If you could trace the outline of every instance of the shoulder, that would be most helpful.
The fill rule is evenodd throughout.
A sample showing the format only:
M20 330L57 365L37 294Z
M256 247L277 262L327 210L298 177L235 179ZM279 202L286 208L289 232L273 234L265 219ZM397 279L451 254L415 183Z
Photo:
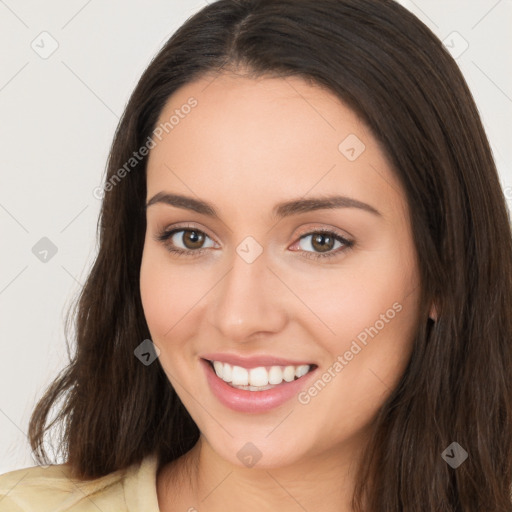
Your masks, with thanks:
M112 507L104 510L104 512L110 511L114 505L119 512L127 510L122 500L122 488L123 470L93 480L83 481L71 478L68 464L62 464L45 467L39 466L21 469L0 475L0 512L19 512L60 510L79 511L91 510L93 503L107 502Z
M55 512L59 511L82 512L99 509L103 512L136 512L144 502L147 512L159 512L156 491L156 480L157 460L156 455L147 457L140 463L93 480L80 480L70 477L70 467L66 464L30 467L13 471L0 475L0 512Z

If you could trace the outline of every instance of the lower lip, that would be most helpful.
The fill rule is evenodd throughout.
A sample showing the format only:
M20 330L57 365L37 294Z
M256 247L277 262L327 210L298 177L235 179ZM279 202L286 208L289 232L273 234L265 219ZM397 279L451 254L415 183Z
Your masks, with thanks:
M289 400L303 390L305 386L317 369L316 368L300 378L290 382L284 382L271 389L260 391L252 391L235 388L231 386L218 377L209 362L201 358L201 364L203 365L208 383L212 392L222 404L231 409L239 412L254 413L264 412L279 406Z

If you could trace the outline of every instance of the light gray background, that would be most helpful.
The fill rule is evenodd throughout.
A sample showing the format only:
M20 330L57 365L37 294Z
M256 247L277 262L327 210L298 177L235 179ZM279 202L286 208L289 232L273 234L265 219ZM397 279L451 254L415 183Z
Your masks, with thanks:
M0 0L0 217L1 233L0 298L0 473L34 465L26 436L30 414L41 393L68 361L64 336L64 316L71 302L81 288L96 252L96 227L100 203L92 194L93 189L101 184L108 152L119 117L138 79L150 60L175 30L191 15L206 5L205 0L104 1L86 0L36 2L32 0ZM512 0L402 0L403 4L429 26L451 49L468 82L481 113L510 206L512 202L512 153L509 127L512 116ZM57 253L44 263L33 254L32 248L44 236L57 246ZM54 53L47 55L57 43Z

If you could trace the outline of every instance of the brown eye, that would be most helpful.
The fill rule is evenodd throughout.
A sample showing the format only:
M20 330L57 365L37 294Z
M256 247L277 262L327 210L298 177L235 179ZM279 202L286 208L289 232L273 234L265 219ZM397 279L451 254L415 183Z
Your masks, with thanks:
M334 247L335 239L327 234L321 233L317 233L312 236L311 245L314 249L320 252L325 252L330 250Z
M199 249L204 242L205 237L204 233L198 231L190 230L182 230L183 235L181 235L181 239L185 247L189 249Z
M315 259L339 256L343 253L345 253L353 247L355 242L348 240L335 232L324 230L316 230L301 236L297 247L301 250L302 256L311 259Z
M214 247L214 242L203 232L197 229L176 228L172 230L163 232L156 236L156 239L164 244L169 251L178 255L197 255L203 252L206 248L210 248Z

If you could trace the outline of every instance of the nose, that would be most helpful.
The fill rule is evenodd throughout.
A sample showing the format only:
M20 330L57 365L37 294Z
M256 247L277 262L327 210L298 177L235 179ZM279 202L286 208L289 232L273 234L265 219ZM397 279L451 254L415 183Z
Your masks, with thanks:
M233 258L231 267L215 288L215 292L211 295L208 307L208 320L219 332L222 339L238 342L253 340L264 334L278 333L283 330L288 320L287 302L291 299L286 297L286 289L269 266L265 252L250 264L236 253Z

